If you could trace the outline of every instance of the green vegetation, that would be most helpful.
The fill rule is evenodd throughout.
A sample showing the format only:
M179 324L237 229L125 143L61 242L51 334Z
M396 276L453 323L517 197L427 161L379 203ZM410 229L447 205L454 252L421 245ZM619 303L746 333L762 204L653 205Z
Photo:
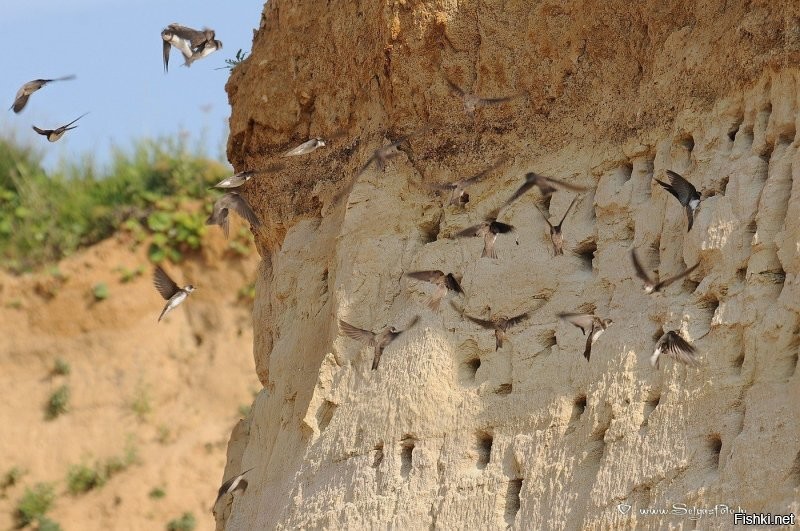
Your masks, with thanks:
M5 473L0 481L0 495L4 496L7 489L14 486L18 484L25 471L19 467L14 466Z
M152 410L149 389L147 385L141 382L140 382L134 391L130 406L132 410L140 421L144 421L146 417Z
M24 527L37 521L41 524L45 520L45 515L50 509L55 499L55 493L52 484L38 483L32 488L27 488L24 493L17 506L15 515L18 527Z
M193 514L189 512L185 512L179 519L174 519L169 522L166 527L167 531L193 531L196 526L196 520Z
M55 360L53 369L52 370L52 374L55 375L65 376L70 374L71 370L69 363L65 360L60 357Z
M55 391L48 400L45 410L45 417L48 421L56 418L62 414L66 413L68 409L68 404L70 396L70 390L68 385L64 384Z
M251 302L255 301L255 284L254 282L243 286L238 290L237 295L239 299Z
M240 416L246 418L249 414L251 410L251 406L248 404L243 404L238 407L238 412Z
M48 517L44 516L40 518L39 517L38 522L37 531L62 531L61 525Z
M106 283L100 282L102 283L95 284L92 289L92 293L96 301L101 301L107 299L110 295L109 287Z
M236 53L234 58L225 59L226 66L218 68L216 69L218 70L227 68L231 71L243 61L245 60L248 54L241 49L239 49Z
M113 476L125 470L132 465L138 462L138 454L131 439L126 446L124 457L112 457L105 460L96 462L93 468L85 464L73 465L69 468L67 475L67 488L71 495L78 495L103 486Z
M140 265L134 269L130 269L120 266L115 270L120 273L120 281L123 283L128 283L140 276L144 274L145 271L144 266Z
M160 487L154 487L148 494L150 498L155 499L161 499L165 497L166 493L164 489Z
M109 166L101 170L88 157L79 163L64 163L61 168L48 174L42 167L43 152L36 148L22 145L12 138L0 138L0 260L6 268L16 272L26 271L60 259L78 249L95 243L122 229L131 235L134 244L140 243L150 234L154 235L149 257L156 262L166 259L178 261L187 253L199 248L205 219L218 192L206 189L229 172L224 165L189 149L185 137L140 140L128 151L117 149Z

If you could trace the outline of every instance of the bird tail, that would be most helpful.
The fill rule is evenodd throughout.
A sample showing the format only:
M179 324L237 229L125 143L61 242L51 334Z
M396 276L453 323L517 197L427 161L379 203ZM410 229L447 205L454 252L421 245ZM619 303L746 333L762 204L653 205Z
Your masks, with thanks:
M377 370L381 355L382 354L380 350L376 350L375 353L373 360L371 369L373 370Z

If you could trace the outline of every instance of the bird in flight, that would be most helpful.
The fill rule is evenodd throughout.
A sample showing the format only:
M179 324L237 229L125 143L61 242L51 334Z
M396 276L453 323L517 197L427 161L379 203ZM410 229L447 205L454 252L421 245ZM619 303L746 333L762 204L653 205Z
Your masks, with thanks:
M547 197L551 195L559 188L563 188L571 191L578 192L586 191L585 187L570 184L560 180L548 177L542 176L533 172L528 172L525 177L525 181L500 208L506 207L534 187L538 187L543 197Z
M374 348L374 356L372 366L372 370L376 370L385 347L395 340L398 336L412 328L419 321L419 316L415 316L407 327L403 330L398 330L394 326L388 327L377 333L371 331L358 328L340 319L339 324L341 331L347 336L366 345Z
M484 222L467 228L455 234L455 237L473 237L480 236L484 237L484 248L481 257L488 257L496 259L497 255L495 249L495 244L498 234L502 234L514 231L514 227L509 224L499 222L493 217L489 217Z
M192 63L209 55L214 52L223 48L222 41L215 39L215 34L214 30L204 29L204 33L207 38L196 47L193 48L191 56L185 59L184 67L190 67Z
M229 236L229 215L230 209L234 211L250 223L251 227L258 228L261 224L261 222L244 198L235 192L228 192L218 199L214 204L212 213L206 221L206 225L219 225L222 229L226 238Z
M406 276L419 280L429 282L435 285L437 289L427 300L428 307L435 311L439 310L441 300L451 292L463 295L463 291L458 281L451 272L446 274L439 270L425 270L423 271L416 271L407 273Z
M593 344L608 327L613 324L613 320L609 319L603 319L593 314L583 313L559 313L558 317L581 329L582 332L585 336L587 330L589 331L583 356L589 361L591 354L591 349Z
M429 184L429 188L436 190L448 190L451 192L449 200L449 204L455 206L464 206L469 200L469 195L466 191L467 187L480 181L490 173L508 160L504 157L488 168L473 176L450 183L438 184Z
M359 176L374 162L379 171L383 171L387 162L392 159L400 155L399 146L406 142L410 138L423 133L431 128L428 126L404 136L397 140L375 150L372 155L360 169L356 175Z
M77 126L71 126L76 122L88 114L88 112L83 114L71 122L63 126L59 127L55 129L41 129L36 126L31 127L39 134L44 136L51 142L56 142L63 136L66 131L71 130L77 128Z
M511 100L518 96L512 96L497 98L482 98L474 94L467 92L450 80L446 78L445 79L452 92L462 98L465 110L468 114L472 115L478 107L500 104Z
M577 199L577 195L570 204L558 224L554 226L539 208L538 205L535 205L548 225L550 230L550 236L553 247L554 256L563 255L563 242L562 225L567 215Z
M657 179L654 180L659 184L679 201L681 205L685 208L688 221L688 225L687 232L691 231L693 225L694 215L700 204L701 198L700 194L693 185L676 172L669 170L665 170L671 183L666 183Z
M483 319L474 317L467 314L461 309L457 308L451 301L451 305L465 317L471 321L479 325L484 328L494 330L496 342L496 351L502 347L507 337L507 333L510 328L528 319L530 315L529 311L511 318L504 317L499 315L490 317L489 319Z
M169 58L171 47L174 47L180 51L184 58L186 67L196 60L222 47L222 42L215 40L215 31L207 28L201 30L197 30L175 23L168 25L161 33L161 37L163 42L163 59L165 72L168 71ZM196 53L198 56L194 57Z
M321 147L325 147L326 145L325 141L321 138L313 138L283 153L282 156L285 157L297 156L307 154L312 152Z
M179 287L160 266L156 266L153 279L156 289L167 302L158 319L158 323L170 312L184 301L196 288L192 285L188 285L182 288Z
M678 280L692 273L700 264L699 262L693 266L685 270L681 273L675 276L656 282L646 273L637 256L635 249L631 249L631 257L637 276L644 282L644 289L647 294L649 294L657 292Z
M243 476L255 468L251 468L246 470L240 474L224 482L218 491L218 495L214 503L215 506L222 497L237 490L245 492L248 486L248 483Z
M650 359L651 365L659 370L659 362L660 356L665 355L672 358L677 361L693 367L700 365L695 355L696 351L694 347L675 331L667 331L658 341L655 349Z
M257 174L283 170L282 169L286 166L277 162L264 169L242 171L224 179L212 187L213 188L225 189L238 188Z
M16 94L15 99L11 107L16 114L22 111L26 105L30 96L35 92L49 83L57 81L62 81L75 79L74 75L67 76L51 79L36 79L23 84Z

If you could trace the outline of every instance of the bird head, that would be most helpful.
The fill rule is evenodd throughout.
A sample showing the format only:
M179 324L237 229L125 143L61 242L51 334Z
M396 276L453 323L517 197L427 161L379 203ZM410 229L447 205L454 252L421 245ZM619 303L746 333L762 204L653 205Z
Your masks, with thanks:
M317 138L315 139L318 147L322 147L326 146L326 145L325 141L321 138Z
M613 324L613 320L611 319L605 319L602 321L603 327L604 329Z
M189 293L193 292L196 288L192 285L188 285L186 286L185 286L184 290Z

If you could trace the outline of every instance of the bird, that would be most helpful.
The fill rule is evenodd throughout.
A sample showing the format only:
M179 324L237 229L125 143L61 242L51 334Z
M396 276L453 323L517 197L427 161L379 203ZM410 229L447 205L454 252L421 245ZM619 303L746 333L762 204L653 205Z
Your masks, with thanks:
M469 195L466 191L467 187L478 182L491 172L508 160L504 157L488 168L473 176L450 183L428 185L430 189L439 190L450 190L451 192L449 200L449 204L455 206L464 206L469 200Z
M168 301L161 313L158 319L158 323L171 311L183 302L196 288L192 285L187 285L181 289L160 266L156 266L153 277L154 285L163 298Z
M221 49L222 43L214 40L215 35L214 31L207 28L201 31L174 23L167 26L161 33L163 44L163 59L165 72L168 72L168 67L170 48L174 47L180 51L185 60L185 65L188 66L194 61L193 56L196 53L203 53L207 43L212 42L207 53L201 56L204 56L216 50L218 44Z
M248 181L257 174L275 171L279 171L285 167L283 164L271 164L268 168L262 169L241 171L233 175L222 180L211 188L218 188L223 189L238 188Z
M312 152L321 147L325 147L326 145L325 141L321 138L313 138L283 153L282 156L285 157L297 156L307 154Z
M553 178L542 176L534 172L530 172L525 175L525 181L500 208L503 208L509 205L529 190L535 186L538 187L543 197L547 197L551 195L559 188L563 188L571 191L578 192L586 191L585 187L570 184Z
M387 162L392 159L400 155L401 152L398 148L410 138L423 133L431 128L428 126L411 133L385 146L376 149L373 154L360 169L356 176L360 176L374 161L379 171L383 171Z
M563 242L562 225L568 213L574 204L577 198L577 195L572 201L565 212L560 221L557 225L553 226L538 206L535 207L537 208L548 225L550 230L550 236L553 247L554 256L563 255Z
M589 333L586 342L585 350L583 355L588 362L590 358L592 345L613 322L613 319L603 319L593 314L583 313L559 313L558 317L581 329L582 332L585 336L588 329Z
M231 209L250 223L251 227L258 228L261 224L261 222L244 198L235 192L228 192L219 198L214 204L212 212L206 221L206 225L219 225L222 229L226 238L229 236L229 213Z
M467 228L454 235L457 237L467 237L484 236L484 248L481 257L489 257L496 260L497 256L494 245L498 234L511 232L515 230L514 226L505 223L499 222L493 217L488 217L484 222Z
M52 79L36 79L23 84L16 94L14 102L10 108L16 113L18 113L22 111L26 105L30 96L35 92L45 86L46 84L57 81L62 81L75 79L75 75L66 76Z
M507 332L509 328L529 318L529 311L512 318L508 318L501 316L493 316L488 319L483 319L474 317L467 314L462 310L458 309L451 301L451 305L465 317L484 328L489 329L493 329L495 333L496 345L496 351L500 349L503 345L504 341L507 337Z
M655 179L662 187L676 198L685 209L688 221L688 225L687 232L691 231L693 224L694 214L699 206L701 199L701 195L693 185L676 172L669 170L665 170L670 181L669 184L657 179Z
M436 291L428 298L427 303L428 307L435 311L439 310L441 300L451 292L462 294L464 293L458 281L452 273L446 274L439 270L424 270L406 273L406 276L418 280L430 282L437 287Z
M476 108L488 105L495 105L509 101L515 98L516 96L503 97L499 98L482 98L472 93L468 93L449 79L445 78L446 81L452 91L462 98L465 110L468 114L473 115Z
M209 55L214 52L223 48L223 44L222 41L215 39L215 31L208 29L203 29L207 39L200 43L197 47L192 50L192 54L187 58L186 58L183 66L190 67L192 63Z
M393 326L388 327L377 333L358 328L340 319L338 324L345 335L366 345L374 347L374 356L372 364L372 370L377 370L383 350L387 346L401 334L407 331L415 325L419 321L419 316L415 316L410 323L404 330L399 330Z
M39 134L45 136L51 142L56 142L63 136L66 131L71 130L77 128L77 126L69 127L80 119L88 114L88 112L83 114L71 122L63 126L59 127L55 129L41 129L35 126L31 127Z
M672 358L676 361L695 367L699 365L695 355L696 349L680 335L675 331L668 331L657 342L656 347L650 358L651 365L659 370L659 362L660 356L665 355Z
M660 281L656 283L645 271L640 262L636 254L635 249L631 249L631 257L637 276L644 282L644 289L647 294L655 293L666 287L676 281L692 273L700 264L699 262L693 266L685 270L681 273L675 276Z
M246 470L240 474L224 482L218 491L218 495L214 503L215 506L222 497L237 490L245 492L248 486L248 483L243 476L255 468L251 468Z

